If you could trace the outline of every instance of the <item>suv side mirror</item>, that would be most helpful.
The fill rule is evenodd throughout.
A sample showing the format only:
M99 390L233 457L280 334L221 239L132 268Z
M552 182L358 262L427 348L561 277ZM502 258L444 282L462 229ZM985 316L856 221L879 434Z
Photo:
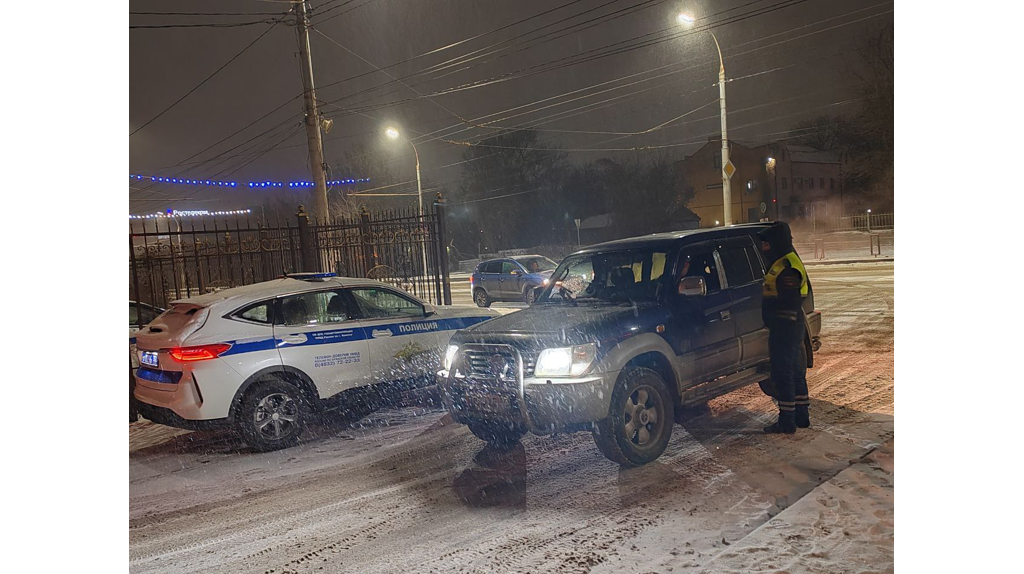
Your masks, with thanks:
M678 294L685 297L703 297L707 293L705 281L703 277L685 277L678 282Z

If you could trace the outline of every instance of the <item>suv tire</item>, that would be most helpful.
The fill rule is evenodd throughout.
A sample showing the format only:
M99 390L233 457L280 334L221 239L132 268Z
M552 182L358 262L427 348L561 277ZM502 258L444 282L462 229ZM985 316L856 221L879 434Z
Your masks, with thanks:
M242 401L236 414L236 424L239 432L246 443L258 451L272 451L296 445L306 425L306 419L310 413L305 397L300 389L290 383L275 379L254 384Z
M477 288L474 292L474 301L478 307L486 308L490 306L492 301L486 292L483 288Z
M526 433L525 429L510 423L506 423L487 421L478 421L474 420L468 422L467 426L473 435L493 446L503 447L513 445L519 442Z
M674 401L664 380L655 370L639 367L631 367L621 373L612 396L608 416L594 425L593 436L597 447L608 459L625 466L639 466L652 462L664 452L671 436L674 419Z
M765 395L777 400L777 390L774 382L769 378L758 383L760 388ZM806 366L807 360L807 345L801 345L801 357L802 361Z

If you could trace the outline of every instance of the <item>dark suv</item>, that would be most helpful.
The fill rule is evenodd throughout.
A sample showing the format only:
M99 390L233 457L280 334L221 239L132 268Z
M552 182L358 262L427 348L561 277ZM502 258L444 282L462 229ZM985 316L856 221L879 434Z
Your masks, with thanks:
M481 307L488 307L493 301L512 301L533 304L536 293L536 288L544 285L557 265L554 261L539 255L520 255L512 257L489 260L478 264L470 280L470 289L475 303Z
M476 436L495 444L515 442L528 431L538 434L590 429L601 452L610 459L624 465L643 465L659 457L670 439L676 408L698 404L749 384L760 383L765 393L774 394L768 375L768 335L761 318L761 287L768 262L762 259L755 236L767 223L659 234L604 243L576 251L561 262L533 306L457 332L452 338L437 382L446 406L456 421L467 425ZM819 344L821 314L814 310L812 291L805 303L808 339L804 342L808 367Z

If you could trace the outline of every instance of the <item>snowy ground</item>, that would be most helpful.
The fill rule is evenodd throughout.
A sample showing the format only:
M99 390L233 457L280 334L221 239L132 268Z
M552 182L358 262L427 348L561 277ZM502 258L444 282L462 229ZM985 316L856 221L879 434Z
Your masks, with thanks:
M494 452L435 409L407 408L378 412L351 426L341 423L312 430L301 446L269 454L248 453L229 433L187 433L140 421L130 426L129 560L131 572L619 572L880 572L893 571L893 457L894 265L888 264L819 266L812 270L817 306L824 314L823 346L809 375L813 427L792 437L764 436L759 428L773 419L774 404L753 387L717 399L676 427L667 451L656 463L627 471L601 457L588 433L528 438L509 452Z

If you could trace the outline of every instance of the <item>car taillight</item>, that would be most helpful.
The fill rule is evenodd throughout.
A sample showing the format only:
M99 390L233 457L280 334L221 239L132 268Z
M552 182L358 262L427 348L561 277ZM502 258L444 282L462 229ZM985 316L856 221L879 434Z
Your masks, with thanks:
M473 276L471 276L469 281L472 288L474 281L474 280Z
M219 356L231 348L231 344L222 343L206 345L174 348L169 350L170 357L179 362L184 362L204 360L215 358Z

